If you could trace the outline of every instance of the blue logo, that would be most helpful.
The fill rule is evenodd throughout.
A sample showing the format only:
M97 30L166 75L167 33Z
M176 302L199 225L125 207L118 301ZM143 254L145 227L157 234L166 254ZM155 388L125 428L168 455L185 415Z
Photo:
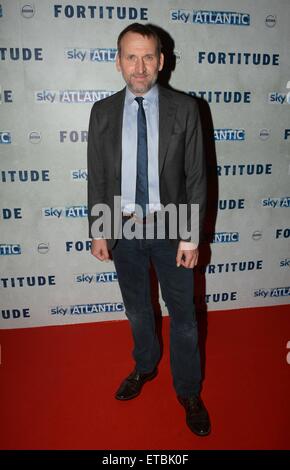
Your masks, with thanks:
M290 136L290 129L285 129L284 134L284 140L287 140Z
M0 131L0 144L11 144L12 140L11 139L11 133L8 131Z
M214 137L216 141L226 141L230 140L231 141L241 141L245 140L245 130L243 129L215 129L214 132Z
M43 217L52 218L59 218L64 217L69 218L67 217L74 218L83 217L87 217L88 215L86 206L71 206L67 207L61 207L55 208L57 207L44 208L42 209L42 213Z
M260 297L264 298L268 297L271 298L282 297L286 297L290 296L290 287L272 287L274 288L269 288L267 289L261 288L254 291L254 297Z
M117 273L115 272L100 272L102 273L97 273L93 274L85 273L75 275L75 282L78 283L88 284L101 283L109 283L118 281L117 277Z
M290 94L288 93L275 92L271 92L268 96L268 102L274 104L290 104Z
M2 4L0 4L0 17L3 17L3 13Z
M69 315L96 314L103 313L109 313L120 312L124 311L124 306L122 302L115 302L113 303L103 303L89 304L85 304L66 306L59 306L53 307L48 311L52 315L58 315L62 316Z
M290 196L287 197L273 198L270 197L266 198L265 198L261 200L261 203L263 207L270 207L275 208L280 207L278 208L284 207L289 208L290 206Z
M0 256L13 255L20 255L21 253L21 245L19 244L0 244Z
M211 241L213 243L235 243L239 242L239 232L217 232L215 233L208 233L206 236L207 240Z
M188 10L178 9L176 10L170 10L170 17L171 21L179 22L183 23L200 24L226 25L243 26L250 26L250 14L246 13L236 12L220 11L194 10L192 11Z
M280 267L283 268L287 267L290 268L290 258L285 258L285 259L280 261Z
M87 181L88 178L87 169L79 169L77 170L71 170L71 179L74 181Z
M38 103L62 103L66 104L77 103L93 103L103 99L114 94L114 91L100 90L62 90L58 91L48 90L35 91L35 101Z
M82 5L54 5L54 18L61 18L87 19L109 20L135 20L148 21L148 8L137 8L125 6L104 6L90 5L86 6Z
M223 103L227 103L225 104L231 103L235 104L240 103L251 103L251 92L229 91L189 91L188 94L192 96L196 96L201 98L205 100L209 103L217 103L215 104Z
M94 62L115 62L116 57L117 53L117 48L101 48L87 49L75 48L65 49L65 53L68 60L73 60L82 62L86 60Z

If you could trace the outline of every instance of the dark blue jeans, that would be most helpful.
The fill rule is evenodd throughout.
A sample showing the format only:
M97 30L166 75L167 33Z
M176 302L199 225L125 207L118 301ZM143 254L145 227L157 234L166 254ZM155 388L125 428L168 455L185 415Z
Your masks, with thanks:
M170 361L174 387L177 394L185 398L199 394L201 377L200 360L198 341L197 325L193 297L193 270L176 266L176 251L171 243L166 239L139 240L135 239L130 240L120 239L112 251L113 258L126 311L126 314L131 326L134 342L133 356L136 363L136 369L141 373L151 372L160 359L160 347L156 331L154 314L151 301L149 268L151 259L159 281L163 298L167 307L170 317Z

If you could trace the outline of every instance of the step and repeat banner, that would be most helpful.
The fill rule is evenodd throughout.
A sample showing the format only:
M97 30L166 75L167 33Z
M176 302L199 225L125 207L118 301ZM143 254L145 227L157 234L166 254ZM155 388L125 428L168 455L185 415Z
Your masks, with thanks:
M204 123L208 144L209 182L215 187L209 197L209 211L213 217L207 227L197 274L196 302L210 311L281 304L289 304L290 286L290 151L290 69L289 65L290 21L290 0L228 0L92 1L74 0L62 1L40 0L31 1L0 0L0 82L1 88L0 147L1 153L0 192L1 329L111 320L126 318L113 262L101 263L90 255L90 242L88 235L86 189L87 176L86 163L87 131L90 112L93 103L113 94L125 85L115 66L116 42L119 32L131 22L151 23L160 27L172 40L176 62L170 77L170 86L199 98L210 110L213 130L210 134L209 118Z

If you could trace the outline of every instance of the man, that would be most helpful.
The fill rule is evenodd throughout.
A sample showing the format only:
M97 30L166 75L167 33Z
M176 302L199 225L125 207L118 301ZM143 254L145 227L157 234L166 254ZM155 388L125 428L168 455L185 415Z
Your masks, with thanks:
M162 70L164 61L159 37L151 26L136 23L130 25L121 32L118 39L117 70L121 72L127 85L125 89L101 101L95 103L91 112L88 143L88 200L90 235L93 239L91 251L96 258L102 261L109 259L111 249L126 310L134 340L133 356L135 361L135 369L121 384L114 397L119 400L130 400L139 395L144 384L156 377L160 352L150 295L149 261L153 262L170 317L170 354L173 382L178 399L185 409L187 423L192 432L200 436L208 435L210 431L210 420L206 409L199 396L201 376L196 322L193 298L193 269L198 259L198 246L191 237L184 239L178 234L173 241L168 237L161 239L155 236L149 239L127 238L123 235L121 239L104 230L103 238L96 233L98 207L105 205L111 209L112 224L120 217L121 232L128 221L133 221L142 230L149 224L156 228L159 220L156 216L164 205L199 204L199 220L202 227L205 209L206 180L199 115L196 101L186 95L171 91L157 85L158 72ZM113 202L116 195L121 197L121 205L119 214ZM141 217L136 216L136 208L141 208ZM105 225L109 222L106 215Z

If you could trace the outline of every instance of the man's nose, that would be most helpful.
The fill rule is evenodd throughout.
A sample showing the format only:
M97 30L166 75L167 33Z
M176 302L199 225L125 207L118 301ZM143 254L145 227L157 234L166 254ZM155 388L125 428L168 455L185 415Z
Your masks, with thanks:
M136 64L136 72L140 74L144 73L145 71L145 64L143 60L144 59L139 59Z

